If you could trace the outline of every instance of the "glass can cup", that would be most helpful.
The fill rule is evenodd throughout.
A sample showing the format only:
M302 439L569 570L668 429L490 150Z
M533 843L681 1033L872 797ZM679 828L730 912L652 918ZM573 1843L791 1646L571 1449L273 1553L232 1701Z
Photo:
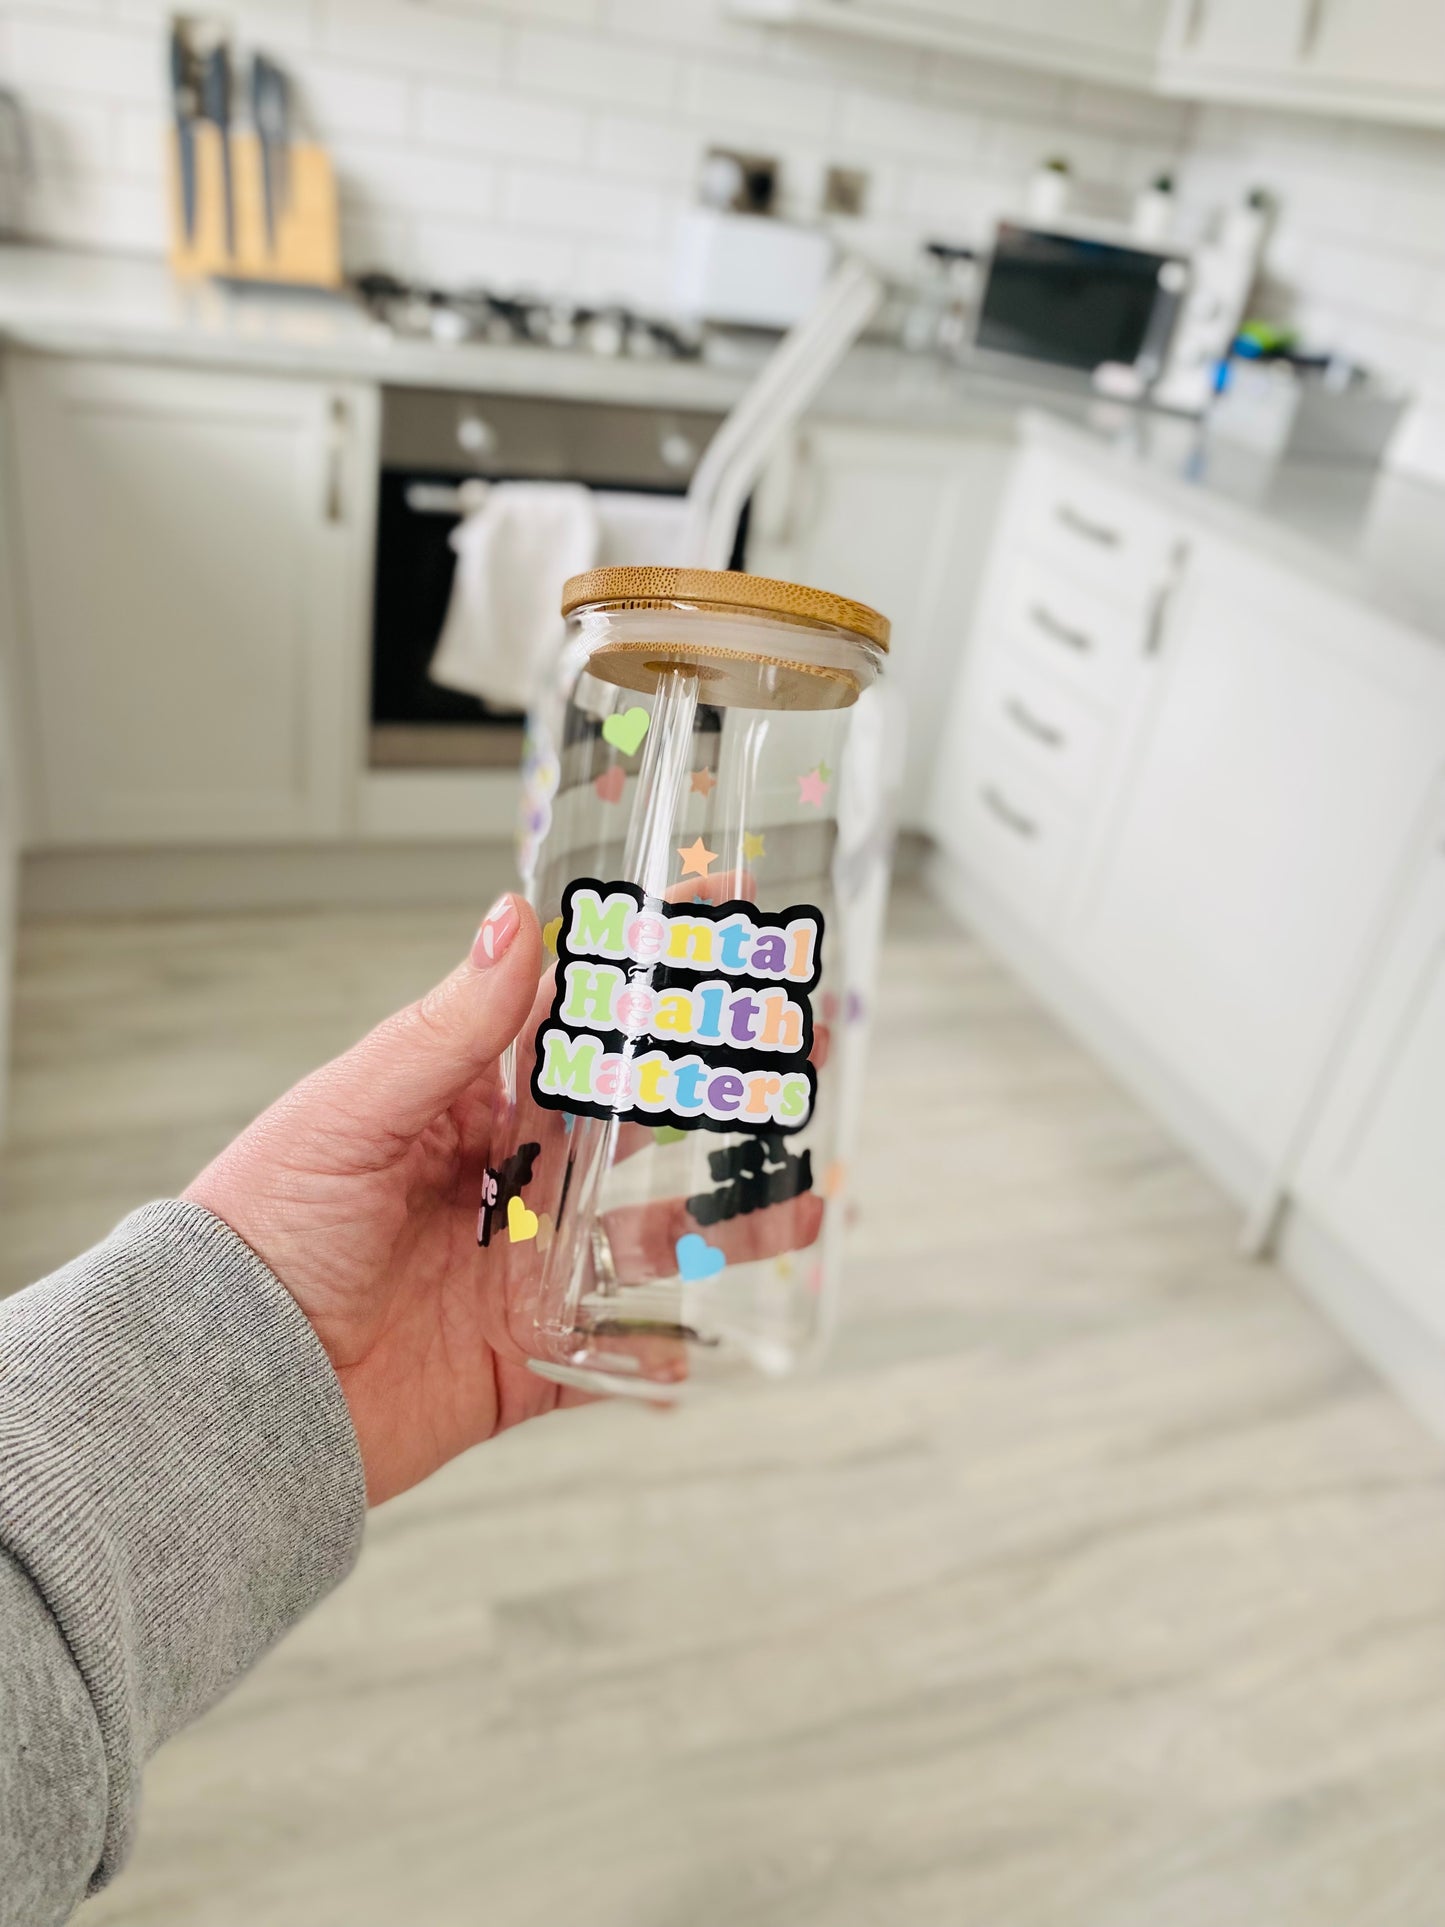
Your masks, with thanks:
M508 1334L537 1372L587 1388L664 1399L746 1374L783 1375L817 1356L832 1320L851 1137L888 876L902 737L883 677L890 625L867 606L813 589L734 572L639 567L597 569L566 584L567 637L554 688L530 719L518 843L523 881L543 927L547 958L536 1007L508 1061L479 1218L479 1242L504 1241Z

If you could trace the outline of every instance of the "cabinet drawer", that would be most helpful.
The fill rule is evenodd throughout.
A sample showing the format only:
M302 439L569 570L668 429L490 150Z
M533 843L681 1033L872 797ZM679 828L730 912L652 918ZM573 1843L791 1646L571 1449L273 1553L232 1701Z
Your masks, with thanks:
M1145 606L1126 607L1089 589L1029 551L1020 551L1003 571L998 614L1007 633L1060 677L1103 706L1116 701L1122 676L1142 656L1150 612Z
M978 725L970 732L964 781L961 790L962 842L966 860L989 886L1011 902L1020 913L1037 922L1045 922L1061 885L1076 836L1069 806L1043 784L1007 740Z
M1115 489L1088 470L1037 452L1030 457L1021 477L1018 534L1027 545L1047 555L1071 576L1120 601L1141 605L1151 597L1165 568L1175 533L1170 522L1129 491Z
M1066 686L1040 670L1014 643L998 636L982 642L970 701L976 721L1012 747L1018 761L1071 797L1083 801L1090 794L1106 728L1103 719Z

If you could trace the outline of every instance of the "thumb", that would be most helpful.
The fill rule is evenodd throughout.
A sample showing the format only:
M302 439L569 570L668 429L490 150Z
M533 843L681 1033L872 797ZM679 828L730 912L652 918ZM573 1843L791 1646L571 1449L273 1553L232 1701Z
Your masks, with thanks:
M508 892L493 905L479 929L468 958L420 1000L389 1017L323 1073L332 1097L354 1122L402 1138L415 1138L489 1067L520 1031L536 999L542 963L541 935L535 912L520 896Z

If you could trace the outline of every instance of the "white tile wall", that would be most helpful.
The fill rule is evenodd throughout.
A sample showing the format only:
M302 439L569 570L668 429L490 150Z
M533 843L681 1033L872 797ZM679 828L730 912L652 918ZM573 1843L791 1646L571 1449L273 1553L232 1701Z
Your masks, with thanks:
M727 18L722 0L240 0L224 7L243 43L271 48L294 76L307 125L330 145L339 164L347 261L451 282L475 278L667 304L675 218L691 200L701 152L715 139L780 156L788 205L811 214L830 161L868 170L872 188L865 220L847 225L850 238L896 269L911 265L923 233L982 238L995 215L1016 204L1026 175L1044 152L1068 151L1099 192L1123 205L1135 186L1175 154L1188 116L1179 108L1099 88L841 38L782 34ZM165 0L0 0L0 77L23 90L34 112L40 163L32 226L37 235L71 243L159 251L164 245L161 178Z
M294 74L306 123L332 146L340 169L347 261L448 281L478 279L667 303L674 222L691 198L700 153L713 139L780 155L788 205L811 213L829 161L866 169L872 181L867 216L844 231L894 270L909 266L924 233L975 239L1018 200L1026 174L1044 153L1067 152L1098 204L1120 206L1152 172L1175 166L1188 221L1259 183L1275 191L1282 209L1270 256L1270 301L1319 336L1373 359L1445 397L1445 135L1249 110L1191 109L1135 93L840 37L779 33L728 18L721 0L239 0L225 8L242 42L270 47ZM32 226L38 235L75 244L158 251L164 244L160 166L166 0L0 0L0 77L23 90L33 110L39 166Z

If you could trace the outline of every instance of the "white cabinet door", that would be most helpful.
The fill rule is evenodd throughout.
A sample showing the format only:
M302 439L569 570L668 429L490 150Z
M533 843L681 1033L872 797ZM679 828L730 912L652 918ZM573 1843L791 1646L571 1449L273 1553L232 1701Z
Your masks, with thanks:
M1011 449L1004 439L943 437L820 423L801 432L793 461L777 466L762 489L748 565L760 574L777 574L862 600L886 614L894 626L887 675L905 703L909 730L908 761L900 807L904 827L922 826L947 704L967 637Z
M1168 52L1179 62L1234 70L1253 76L1288 73L1299 57L1308 30L1311 6L1320 0L1175 0L1169 23Z
M233 841L324 835L342 830L361 753L366 561L372 539L375 399L369 389L217 372L16 356L12 373L30 670L39 779L39 842L52 846Z
M1440 0L1316 0L1301 53L1306 75L1358 87L1378 86L1445 95L1445 7Z
M835 30L970 53L1054 72L1088 75L1121 83L1146 83L1152 75L1168 0L729 0L730 11L753 18Z
M1270 1161L1281 1156L1316 1074L1431 783L1445 758L1445 665L1426 643L1219 542L1201 538L1156 663L1158 682L1140 717L1132 751L1081 890L1070 948L1100 997L1246 1151Z
M1298 1177L1297 1192L1319 1219L1384 1286L1405 1303L1440 1339L1445 1339L1445 1003L1445 817L1442 811L1424 862Z

